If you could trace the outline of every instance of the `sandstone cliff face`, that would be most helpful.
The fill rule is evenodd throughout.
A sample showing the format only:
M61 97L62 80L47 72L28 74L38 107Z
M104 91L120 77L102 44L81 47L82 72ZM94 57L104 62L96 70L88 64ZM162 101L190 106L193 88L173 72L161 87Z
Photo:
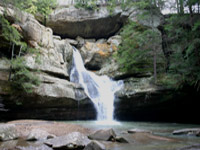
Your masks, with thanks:
M4 106L9 111L0 113L0 117L5 119L24 118L35 118L58 119L66 120L73 119L95 119L96 112L92 103L85 94L81 86L69 81L69 76L72 58L73 46L78 47L84 60L86 68L94 72L99 75L107 75L116 80L124 80L124 88L116 94L118 98L115 103L116 107L116 117L122 119L124 113L126 117L127 110L131 110L133 105L138 106L137 109L147 104L145 99L148 99L148 104L159 103L159 98L165 93L163 88L154 86L151 83L152 74L148 72L131 74L120 72L119 67L113 56L122 40L117 33L128 18L135 21L139 12L135 10L122 11L119 7L115 11L111 16L105 7L101 7L99 11L91 11L80 9L70 6L71 7L54 10L47 21L47 27L40 24L32 15L12 9L8 10L7 16L20 30L25 40L31 45L40 50L40 63L36 63L36 58L34 54L28 54L24 56L28 68L32 71L39 70L39 73L33 73L41 79L40 87L36 87L32 94L27 94L20 91L16 95L12 93L8 79L10 71L10 62L0 57L0 99L3 99ZM162 16L157 14L154 18L154 25L148 19L140 22L141 24L156 28L162 23ZM158 41L159 52L162 53L162 43ZM0 7L0 13L3 14L3 7ZM18 15L18 20L15 19ZM60 36L52 35L55 34Z

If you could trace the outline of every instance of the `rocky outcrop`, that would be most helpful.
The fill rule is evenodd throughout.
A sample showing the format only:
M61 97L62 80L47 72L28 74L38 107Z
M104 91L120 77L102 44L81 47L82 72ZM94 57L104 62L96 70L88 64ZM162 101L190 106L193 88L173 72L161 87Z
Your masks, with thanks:
M32 15L25 13L13 8L8 8L5 16L4 12L4 8L0 6L0 13L10 20L13 24L20 32L23 36L23 39L31 46L39 51L36 53L29 53L23 56L25 60L25 64L30 71L36 76L40 79L40 86L35 88L31 94L20 92L13 94L12 82L8 81L9 77L11 64L10 61L2 58L0 58L0 96L1 94L4 106L10 111L6 113L0 113L1 118L5 118L8 119L9 117L14 118L43 118L46 116L48 118L50 112L57 115L50 116L50 118L59 119L59 115L62 119L64 117L74 119L78 117L83 118L84 116L88 116L88 118L95 118L95 111L93 105L87 97L80 86L69 81L69 73L71 65L72 57L72 47L69 43L73 41L65 40L61 40L61 38L57 36L53 36L51 28L47 28L40 24ZM79 113L83 110L80 109L86 110L87 113ZM79 101L82 100L80 103L82 106L78 107ZM85 115L90 111L91 115ZM93 109L87 109L91 107Z
M56 9L49 17L47 20L47 26L53 29L54 33L63 37L74 38L78 36L80 36L86 38L107 38L115 34L122 26L126 20L128 16L127 14L122 12L121 8L116 8L114 12L113 12L111 16L110 13L107 9L106 7L100 7L99 10L92 11L90 10L86 10L82 8L76 8L73 6L68 6L70 7L60 8Z

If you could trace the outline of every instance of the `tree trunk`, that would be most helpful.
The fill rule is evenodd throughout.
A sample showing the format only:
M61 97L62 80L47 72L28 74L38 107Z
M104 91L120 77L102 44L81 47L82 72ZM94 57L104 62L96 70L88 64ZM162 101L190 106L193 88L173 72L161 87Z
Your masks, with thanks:
M14 50L15 44L13 42L12 46L11 57L11 62L13 60L14 54ZM8 82L9 81L11 80L12 70L12 65L11 63L9 76Z
M180 14L184 14L184 5L183 0L179 0L180 10Z
M156 49L154 49L154 83L158 82L157 81L157 60Z
M180 1L176 0L177 8L177 13L179 14L180 13L179 2Z
M46 26L46 22L47 18L48 17L44 16L44 26Z
M189 7L190 17L190 21L192 28L194 24L193 21L193 15L192 4L189 4L188 7Z

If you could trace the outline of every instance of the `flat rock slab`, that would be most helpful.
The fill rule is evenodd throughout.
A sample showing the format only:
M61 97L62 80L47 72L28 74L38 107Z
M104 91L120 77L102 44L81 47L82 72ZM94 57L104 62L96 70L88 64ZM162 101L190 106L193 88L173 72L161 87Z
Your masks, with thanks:
M152 133L152 131L140 129L131 129L126 132L133 134L136 133Z
M82 149L91 142L90 141L88 138L88 137L81 133L77 132L73 132L68 134L67 135L58 137L51 139L45 141L44 143L49 146L50 146L54 149L63 149L61 150L70 149Z
M99 130L88 136L90 138L88 139L97 140L108 141L112 141L114 139L115 141L116 135L116 134L114 130L112 129L103 129Z
M173 135L193 135L200 136L200 128L192 128L188 129L184 129L178 130L173 131Z
M16 126L13 124L0 124L0 141L4 141L13 140L18 138L18 134L16 130Z

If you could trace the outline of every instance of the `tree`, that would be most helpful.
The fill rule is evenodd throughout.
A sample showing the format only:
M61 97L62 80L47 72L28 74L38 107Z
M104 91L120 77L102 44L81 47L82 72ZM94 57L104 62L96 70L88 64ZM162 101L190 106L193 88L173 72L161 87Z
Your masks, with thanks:
M25 5L21 2L17 0L15 1L8 0L4 0L4 5L5 11L4 16L0 14L1 37L7 42L5 43L10 43L11 51L11 58L10 56L11 61L9 79L7 80L12 81L11 83L13 90L19 89L24 91L28 93L31 92L34 87L39 85L39 80L33 73L29 71L28 67L26 65L24 58L20 56L22 56L28 53L30 53L30 47L23 41L23 37L22 36L13 25L11 25L9 21L6 18L6 11L8 4L10 4L18 8L19 9L28 10L26 9L31 8L31 6L27 6ZM35 55L38 51L36 50L31 50ZM29 4L31 3L26 3Z
M46 20L49 14L52 12L53 8L55 8L57 3L56 4L56 0L38 0L35 2L35 6L37 7L37 12L38 12L43 16L44 20L43 21L45 22L43 22L46 27Z
M157 78L157 64L160 63L160 57L158 60L158 56L160 55L158 51L159 47L158 46L160 42L161 44L160 36L160 32L154 26L154 22L153 15L160 11L159 10L157 6L161 4L162 1L152 0L142 0L144 1L139 1L132 4L143 12L138 18L140 20L149 19L150 21L150 26L146 26L139 24L140 23L130 21L123 29L121 33L122 39L122 43L120 47L119 48L117 55L117 59L119 63L122 68L122 71L128 71L133 73L142 72L153 72L154 76L154 81L156 84Z

